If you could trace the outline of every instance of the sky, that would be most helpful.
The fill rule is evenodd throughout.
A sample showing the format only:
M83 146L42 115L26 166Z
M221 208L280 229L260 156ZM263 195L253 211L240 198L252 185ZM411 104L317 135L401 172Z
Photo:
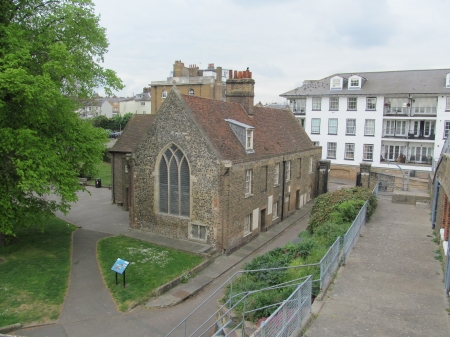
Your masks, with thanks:
M96 12L100 15L100 25L105 28L110 45L103 66L115 71L126 86L117 96L131 96L140 92L153 81L163 81L169 77L175 60L181 60L186 65L195 64L204 70L210 62L225 69L242 70L249 68L255 81L255 103L286 102L279 95L302 85L303 80L320 79L336 73L449 68L450 43L447 18L450 8L450 1L446 0L204 0L166 0L162 1L146 0L93 0Z

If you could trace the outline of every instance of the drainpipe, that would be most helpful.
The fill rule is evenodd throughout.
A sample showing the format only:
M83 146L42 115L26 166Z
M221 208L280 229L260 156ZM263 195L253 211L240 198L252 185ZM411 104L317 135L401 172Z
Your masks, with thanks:
M431 228L434 229L435 229L436 220L437 206L438 195L439 195L440 184L436 176L434 184L434 191L432 208L431 219Z

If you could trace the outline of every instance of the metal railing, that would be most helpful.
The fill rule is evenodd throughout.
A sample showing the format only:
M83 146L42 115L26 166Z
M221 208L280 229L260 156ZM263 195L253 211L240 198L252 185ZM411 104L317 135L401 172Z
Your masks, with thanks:
M425 115L436 115L437 112L437 108L435 107L411 107L411 116L418 115L416 114Z
M342 264L345 265L348 258L360 234L361 228L365 224L366 220L366 215L368 202L367 200L359 212L357 216L348 230L344 235L343 245Z
M250 336L252 337L266 337L291 336L294 331L301 327L303 323L307 320L311 312L311 299L312 285L311 276L308 276L306 280L301 284L297 288L280 306L276 311L272 313L268 319L262 323L260 327Z

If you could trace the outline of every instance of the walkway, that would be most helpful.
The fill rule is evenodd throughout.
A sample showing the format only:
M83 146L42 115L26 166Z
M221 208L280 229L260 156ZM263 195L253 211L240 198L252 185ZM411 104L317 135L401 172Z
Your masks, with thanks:
M433 237L429 219L430 213L428 204L415 206L390 203L390 199L380 198L378 208L370 221L366 224L346 266L340 268L335 283L328 292L324 300L324 305L317 318L306 333L307 337L348 336L421 336L446 337L450 336L450 320L446 309L450 306L443 287L443 274L441 264L435 258L438 246L432 242Z

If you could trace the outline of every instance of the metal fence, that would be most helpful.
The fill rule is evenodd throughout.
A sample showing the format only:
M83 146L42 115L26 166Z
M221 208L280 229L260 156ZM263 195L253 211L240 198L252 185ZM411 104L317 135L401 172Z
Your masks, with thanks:
M446 265L445 268L445 275L444 282L447 296L450 296L450 247L447 247Z
M250 336L255 337L290 337L294 331L301 327L303 323L307 320L311 312L311 296L312 286L311 275L304 282L297 287L297 288L267 320L262 323L258 329Z

